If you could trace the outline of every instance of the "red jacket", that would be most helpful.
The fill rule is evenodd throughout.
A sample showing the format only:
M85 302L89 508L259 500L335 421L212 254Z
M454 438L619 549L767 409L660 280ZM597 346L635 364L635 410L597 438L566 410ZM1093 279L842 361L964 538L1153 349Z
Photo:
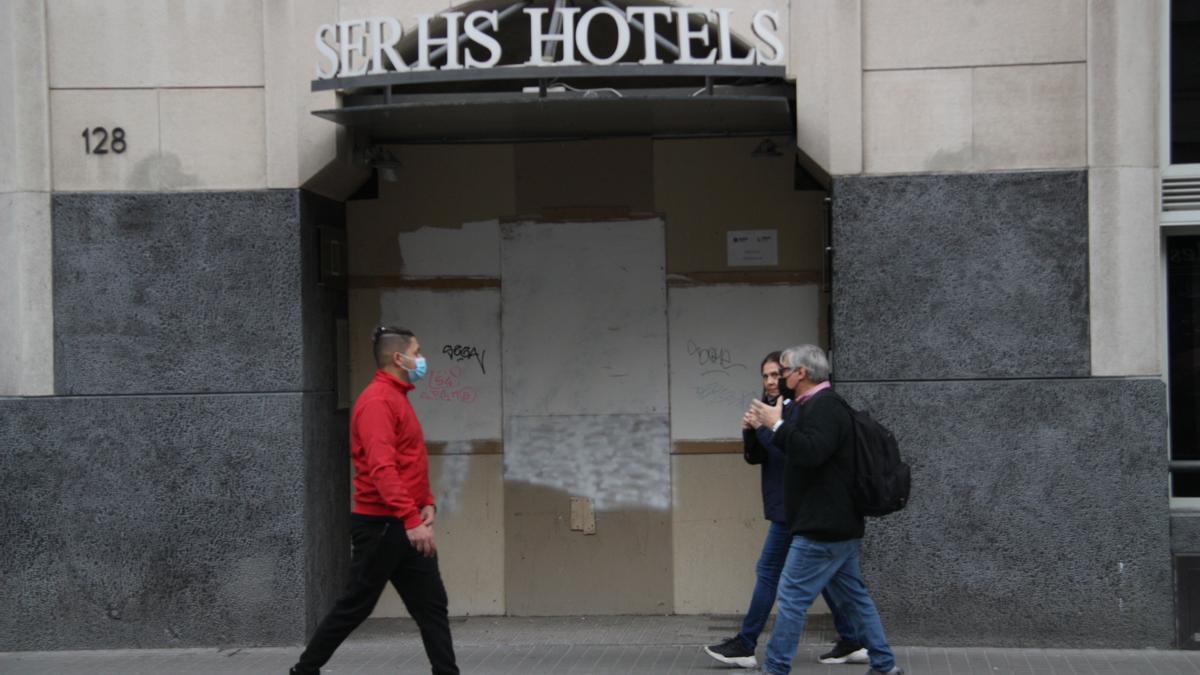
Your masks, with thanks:
M407 396L415 387L380 369L355 403L351 418L351 450L355 473L354 482L355 492L353 513L394 517L403 521L407 530L421 524L420 508L434 503L428 480L428 457L421 426Z

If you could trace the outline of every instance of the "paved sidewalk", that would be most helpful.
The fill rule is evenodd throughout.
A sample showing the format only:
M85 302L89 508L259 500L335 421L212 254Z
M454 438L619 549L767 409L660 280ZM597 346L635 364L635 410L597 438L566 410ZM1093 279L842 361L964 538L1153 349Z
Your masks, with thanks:
M702 675L747 672L723 667L704 654L700 648L737 632L738 620L731 617L637 617L494 618L476 617L451 621L460 665L464 675L524 675L577 674L648 675L693 673ZM1091 674L1120 675L1200 674L1200 652L1141 650L1087 650L897 647L898 659L911 675ZM99 673L130 675L190 673L219 675L238 673L285 673L300 651L299 647L283 648L138 650L0 653L0 672L5 675ZM406 620L374 620L363 626L339 651L323 672L336 675L425 674L430 672L414 625ZM821 666L815 657L827 648L832 634L826 617L813 617L792 672L808 675L862 675L866 666Z

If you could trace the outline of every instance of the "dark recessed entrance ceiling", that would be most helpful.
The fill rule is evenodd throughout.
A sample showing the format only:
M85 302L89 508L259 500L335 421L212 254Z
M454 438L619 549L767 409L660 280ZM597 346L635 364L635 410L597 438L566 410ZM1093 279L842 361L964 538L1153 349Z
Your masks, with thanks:
M644 66L622 64L608 67L512 66L483 70L438 71L334 79L314 82L314 90L342 89L342 107L314 112L318 116L366 133L374 142L469 140L523 140L631 135L690 136L761 134L791 134L794 130L794 87L783 80L783 66Z

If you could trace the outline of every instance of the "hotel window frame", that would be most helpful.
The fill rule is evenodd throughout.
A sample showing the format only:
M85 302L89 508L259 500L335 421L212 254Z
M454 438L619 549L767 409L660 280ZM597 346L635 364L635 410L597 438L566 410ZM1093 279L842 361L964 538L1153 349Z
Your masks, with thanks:
M1172 4L1181 0L1163 0L1160 4L1160 55L1159 62L1160 70L1158 155L1163 179L1180 178L1200 178L1200 163L1171 163L1171 156L1171 30L1171 12ZM1186 212L1191 218L1181 217L1177 219L1166 218L1166 211L1162 221L1164 225L1173 224L1193 225L1200 221L1200 210L1194 213Z
M1162 357L1162 379L1166 387L1169 423L1171 418L1170 403L1170 340L1168 239L1172 237L1200 235L1200 207L1194 210L1166 210L1163 200L1164 188L1170 182L1182 179L1200 179L1200 163L1171 163L1172 146L1171 27L1172 4L1180 0L1163 0L1160 4L1160 54L1158 155L1160 172L1158 207L1160 227L1160 298L1161 318L1160 345ZM1200 497L1178 497L1174 495L1174 480L1168 471L1167 484L1171 510L1200 511ZM1168 461L1172 461L1171 430L1169 426L1166 433Z

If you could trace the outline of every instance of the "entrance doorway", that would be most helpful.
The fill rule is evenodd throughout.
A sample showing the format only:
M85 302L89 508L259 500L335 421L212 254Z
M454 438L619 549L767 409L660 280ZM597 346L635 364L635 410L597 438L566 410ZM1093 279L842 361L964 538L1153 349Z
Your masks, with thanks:
M388 146L395 173L346 203L352 392L356 394L372 374L368 335L377 323L399 324L417 331L429 361L429 375L411 396L425 430L439 512L437 536L453 614L552 615L556 614L731 613L743 612L764 530L757 469L742 462L739 419L749 400L759 394L759 361L765 353L796 343L824 341L823 249L824 191L797 188L794 138L766 137L662 139L649 137L571 141ZM745 232L760 233L760 250L730 247ZM376 616L401 615L404 610L389 591Z

